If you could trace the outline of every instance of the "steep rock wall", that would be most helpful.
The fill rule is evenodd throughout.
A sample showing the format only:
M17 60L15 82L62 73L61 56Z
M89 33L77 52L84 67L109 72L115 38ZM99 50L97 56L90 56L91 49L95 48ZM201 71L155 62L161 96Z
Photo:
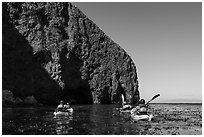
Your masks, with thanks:
M90 20L76 7L69 3L3 3L3 54L3 89L8 89L13 91L15 96L19 96L23 98L28 95L34 95L38 101L44 104L48 104L59 101L61 99L78 103L116 103L121 101L120 94L124 94L127 102L132 103L137 103L139 98L138 84L137 77L136 68L130 56L117 44L113 41L97 26Z

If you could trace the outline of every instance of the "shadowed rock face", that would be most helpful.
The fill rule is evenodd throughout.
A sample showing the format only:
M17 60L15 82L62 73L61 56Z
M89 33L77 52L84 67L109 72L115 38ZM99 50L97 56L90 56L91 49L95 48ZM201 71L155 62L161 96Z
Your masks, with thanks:
M127 102L132 103L137 103L139 98L138 84L137 77L136 68L131 58L119 45L114 42L76 7L69 3L3 3L3 22L2 20L3 30L2 36L3 46L2 50L3 58L3 89L8 89L12 91L14 95L23 98L27 96L34 95L38 102L45 104L54 104L61 99L78 103L117 103L121 101L120 94L124 94Z

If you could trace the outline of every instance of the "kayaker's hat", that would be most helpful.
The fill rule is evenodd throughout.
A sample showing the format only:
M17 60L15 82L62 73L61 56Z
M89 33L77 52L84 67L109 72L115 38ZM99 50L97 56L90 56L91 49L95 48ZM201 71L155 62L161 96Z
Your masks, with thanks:
M66 104L69 105L69 103Z
M145 104L145 100L143 99L141 99L140 102L140 104Z
M63 99L62 101L61 99L60 103L64 103Z

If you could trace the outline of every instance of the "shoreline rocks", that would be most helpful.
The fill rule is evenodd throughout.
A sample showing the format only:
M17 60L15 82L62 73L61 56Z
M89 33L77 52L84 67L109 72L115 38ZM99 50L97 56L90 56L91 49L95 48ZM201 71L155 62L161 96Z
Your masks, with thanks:
M37 101L34 96L27 96L24 100L24 104L27 105L35 105L33 106L37 105L38 102Z
M7 104L10 105L15 104L15 100L13 96L13 93L9 90L2 90L2 104L3 106Z
M34 96L28 96L22 100L22 99L18 97L14 97L13 93L11 92L13 91L7 90L2 90L2 106L4 107L8 107L23 106L42 106L42 104L39 104L37 100L36 100Z

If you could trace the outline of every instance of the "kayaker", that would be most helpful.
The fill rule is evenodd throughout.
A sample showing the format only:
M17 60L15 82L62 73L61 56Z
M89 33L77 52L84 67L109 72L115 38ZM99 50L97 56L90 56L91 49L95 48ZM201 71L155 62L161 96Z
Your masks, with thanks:
M140 105L136 106L136 110L138 115L149 115L147 113L148 107L148 106L149 105L145 104L145 100L143 99L142 98L139 102L139 104Z
M123 110L131 109L133 107L125 102L121 105L123 105L122 107L122 111Z
M60 103L57 108L57 111L63 111L64 109L64 101L62 100L61 99Z
M70 105L67 101L67 104L64 105L64 111L66 112L70 110L68 109L71 109Z
M64 105L65 110L66 109L69 109L70 108L70 104L67 102L68 103Z

